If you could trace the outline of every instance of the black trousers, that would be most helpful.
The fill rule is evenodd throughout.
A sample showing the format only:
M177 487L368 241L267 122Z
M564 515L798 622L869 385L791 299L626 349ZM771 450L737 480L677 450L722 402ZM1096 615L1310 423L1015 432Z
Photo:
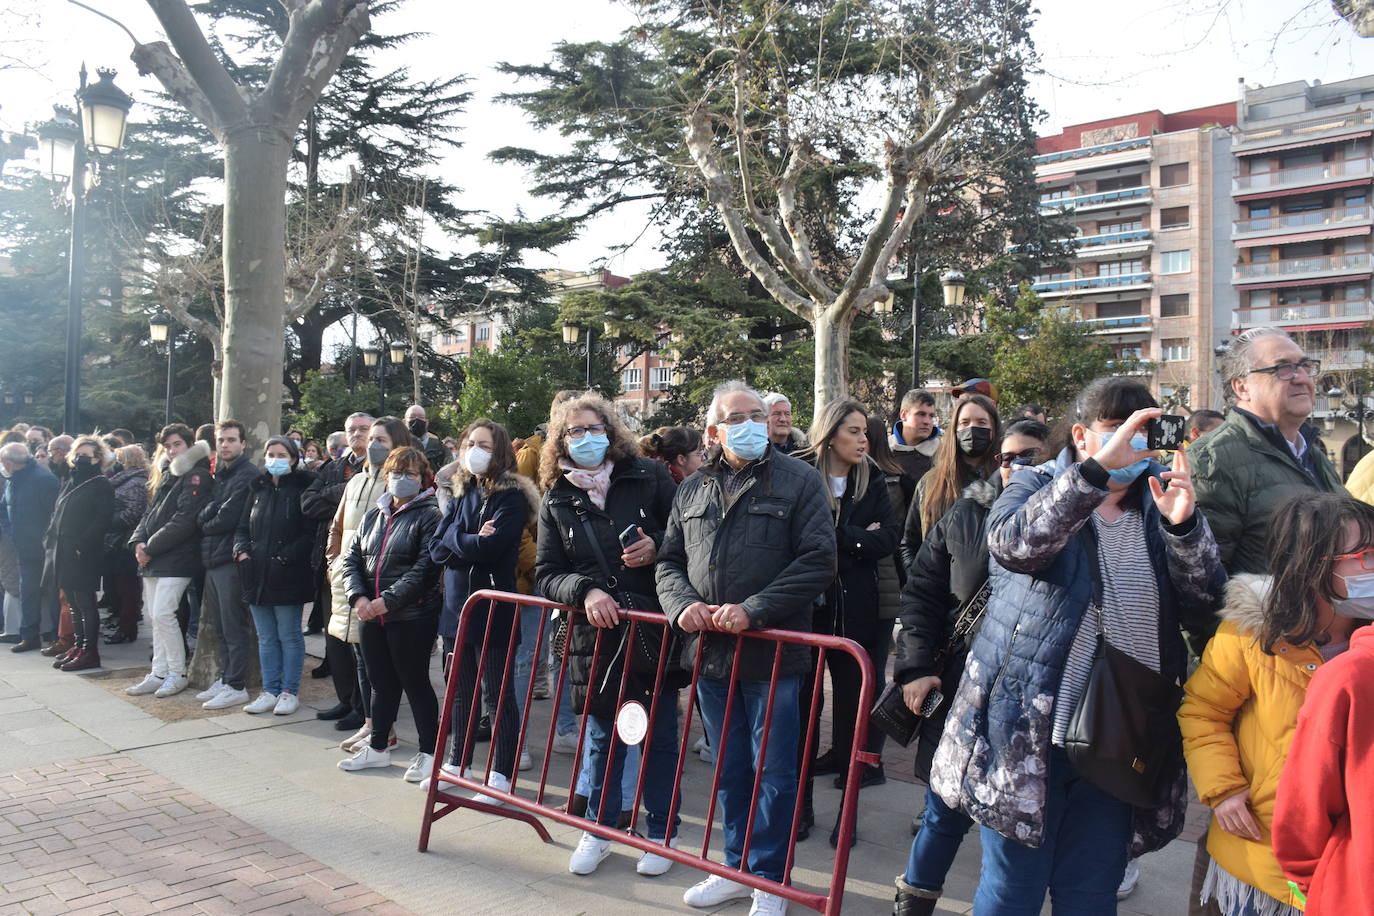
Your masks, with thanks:
M470 710L475 703L480 708L483 694L495 698L500 697L506 655L498 639L488 644L482 676L482 690L477 686L478 646L468 641L458 648L447 675L457 678L451 729L452 743L450 761L451 765L467 767L471 764L473 755L470 751L465 760L461 760ZM492 718L492 740L495 745L493 770L511 779L514 775L518 748L520 722L514 688L514 666L512 662L510 678L506 680L503 702L497 702L501 712ZM443 637L444 658L455 652L455 639Z
M366 662L360 644L349 644L353 656L354 664L353 669L356 676L356 687L359 699L362 705L364 716L370 719L372 714L371 709L372 689L370 680L368 676Z
M78 591L62 589L71 610L76 647L87 649L98 649L100 632L99 611L95 591Z
M346 704L359 713L363 713L363 709L358 682L356 661L348 644L326 632L325 639L325 658L329 668L338 701Z
M862 675L859 664L847 653L829 650L826 654L826 667L830 674L832 690L832 747L846 767L852 749ZM869 657L874 671L874 701L885 682L887 661L892 641L892 621L876 619L856 633L852 627L843 635L858 642ZM812 671L804 677L799 698L802 744L804 744L807 724L811 716L819 717L825 706L824 692L820 696L818 707L813 710L810 703L814 682L815 661L817 653L812 651ZM865 750L880 754L886 737L879 729L869 728ZM833 627L822 609L818 611L813 621L815 632L833 635ZM801 753L815 755L816 749L814 740L811 748L801 747Z
M360 627L360 644L373 690L371 705L373 728L371 743L374 750L385 750L398 713L402 692L407 697L417 728L419 749L425 753L433 753L438 729L438 701L429 678L431 651L437 633L438 619L402 621L388 620L384 625L376 620L362 621Z
M323 569L311 571L315 579L315 595L307 622L307 630L318 630L323 628L331 608L331 594L329 582Z

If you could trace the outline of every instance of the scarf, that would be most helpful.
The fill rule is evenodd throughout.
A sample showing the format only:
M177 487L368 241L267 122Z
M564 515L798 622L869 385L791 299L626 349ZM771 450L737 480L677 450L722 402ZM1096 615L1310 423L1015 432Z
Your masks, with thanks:
M613 467L612 462L606 461L596 470L580 469L567 458L559 458L559 465L565 472L566 479L575 486L586 491L595 506L604 511L606 498L609 488L611 471Z

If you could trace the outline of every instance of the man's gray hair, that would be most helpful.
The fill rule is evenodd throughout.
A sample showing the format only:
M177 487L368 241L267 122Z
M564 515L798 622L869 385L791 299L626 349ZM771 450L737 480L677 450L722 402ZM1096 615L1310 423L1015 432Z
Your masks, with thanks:
M365 419L370 422L376 419L371 413L359 411L360 412L355 412L346 417L344 426L347 426L350 421L357 419Z
M1232 381L1245 377L1251 370L1256 369L1254 352L1258 343L1265 339L1275 338L1292 341L1291 335L1280 329L1269 327L1252 328L1233 338L1230 346L1221 357L1219 361L1218 371L1221 377L1223 392L1228 399L1233 397Z
M737 379L723 382L714 389L711 401L706 414L706 426L717 426L723 418L720 405L723 398L734 393L745 393L757 400L764 410L764 397L742 380Z
M771 411L772 407L779 403L786 403L791 406L790 398L784 394L776 392L771 392L764 395L763 399L764 411Z
M0 447L0 459L6 460L13 464L20 465L27 464L31 459L31 454L26 443L13 442Z
M326 448L332 451L337 448L343 448L347 443L347 434L343 431L336 431L329 434L326 439Z

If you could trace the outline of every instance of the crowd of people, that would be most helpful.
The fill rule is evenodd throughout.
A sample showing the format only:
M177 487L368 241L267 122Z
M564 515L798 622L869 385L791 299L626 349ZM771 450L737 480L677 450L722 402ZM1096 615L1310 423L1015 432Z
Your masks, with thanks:
M1374 509L1346 492L1309 420L1320 368L1285 332L1261 327L1239 336L1223 361L1228 411L1199 410L1188 417L1186 446L1166 454L1148 447L1147 428L1164 412L1137 379L1099 379L1053 418L1038 404L1007 409L987 379L957 385L945 427L930 391L908 391L891 422L849 398L819 405L806 434L793 425L790 399L729 381L715 390L701 429L669 426L635 439L611 403L594 392L560 392L545 423L522 440L487 418L440 440L418 404L400 418L355 413L321 444L292 429L251 453L242 423L163 427L147 453L127 430L74 438L20 425L0 436L0 581L5 591L5 636L15 652L40 651L66 672L98 668L104 643L134 640L141 617L152 637L152 667L127 693L165 698L187 689L187 657L204 614L218 633L215 682L196 697L208 708L287 716L296 711L305 662L303 628L325 630L325 660L312 674L332 677L337 703L317 714L345 733L342 771L391 767L402 696L419 736L402 778L426 787L438 754L443 772L467 775L476 741L493 742L483 801L494 804L531 760L519 728L525 698L546 699L563 650L572 689L560 693L551 753L584 753L572 809L601 824L625 826L639 797L649 841L676 846L682 693L695 665L703 760L720 756L718 797L726 865L781 882L792 846L815 828L814 778L849 784L863 666L839 651L819 671L811 648L735 638L744 630L770 628L851 638L915 716L916 774L928 789L893 908L901 916L933 913L964 836L977 825L983 852L975 913L1038 914L1048 893L1057 912L1112 913L1137 882L1137 861L1180 835L1191 784L1214 815L1195 862L1189 911L1237 916L1374 912L1367 871L1374 858L1369 782L1374 710L1357 679L1374 668ZM714 874L685 891L684 902L703 909L751 896L751 914L785 913L785 899ZM479 589L538 595L583 612L551 623L538 608L466 602ZM436 747L441 704L429 678L436 645L456 695L450 746ZM650 710L646 759L617 737L616 712L629 699ZM860 789L885 782L883 729L870 728L857 778ZM611 841L584 832L567 868L588 876L609 856ZM636 871L661 876L673 860L645 851ZM663 614L631 638L624 609ZM828 702L830 747L806 742L823 710Z

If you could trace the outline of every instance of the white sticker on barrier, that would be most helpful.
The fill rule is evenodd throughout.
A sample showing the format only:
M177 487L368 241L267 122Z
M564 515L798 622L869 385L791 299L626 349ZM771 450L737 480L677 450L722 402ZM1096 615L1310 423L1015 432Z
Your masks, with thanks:
M648 714L644 706L636 701L629 701L619 709L616 718L616 727L618 736L623 743L630 746L639 745L647 735L648 727Z

